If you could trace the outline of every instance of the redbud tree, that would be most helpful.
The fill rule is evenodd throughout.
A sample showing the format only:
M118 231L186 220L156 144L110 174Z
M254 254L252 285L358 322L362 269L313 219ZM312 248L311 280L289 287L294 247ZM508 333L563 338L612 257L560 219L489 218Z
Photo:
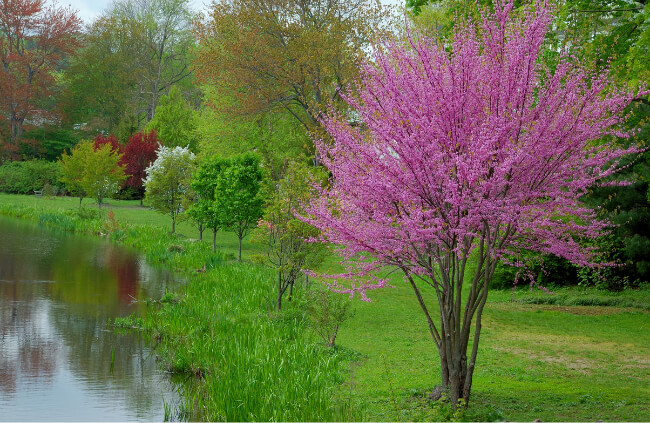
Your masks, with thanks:
M333 289L366 297L367 290L385 286L387 281L374 275L384 267L400 270L416 296L439 354L443 386L448 390L452 406L469 399L490 280L499 260L517 260L517 251L523 249L557 255L580 265L593 265L593 253L581 240L596 238L608 229L605 222L598 221L594 212L578 201L587 189L616 171L618 158L632 150L617 149L614 137L627 135L616 130L624 118L621 113L633 96L610 86L606 73L591 76L568 51L560 51L552 66L542 59L543 43L552 20L552 8L539 2L515 13L512 3L497 4L493 11L483 10L481 22L457 22L452 39L439 41L415 37L384 43L364 67L354 94L345 97L357 122L350 124L349 116L330 114L323 121L331 140L316 143L323 162L331 173L331 183L310 206L302 219L320 229L322 241L337 244L349 272L331 276Z

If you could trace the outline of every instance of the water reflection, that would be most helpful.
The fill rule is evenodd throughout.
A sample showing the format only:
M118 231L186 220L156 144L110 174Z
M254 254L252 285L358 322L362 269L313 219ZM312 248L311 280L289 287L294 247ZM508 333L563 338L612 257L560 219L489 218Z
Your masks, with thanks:
M132 252L98 240L51 232L19 222L0 218L0 420L90 420L94 421L137 420L163 420L163 401L173 404L178 401L168 380L158 369L155 360L139 335L117 335L106 326L109 318L142 311L144 305L131 300L150 297L157 298L175 283L168 273L151 267Z

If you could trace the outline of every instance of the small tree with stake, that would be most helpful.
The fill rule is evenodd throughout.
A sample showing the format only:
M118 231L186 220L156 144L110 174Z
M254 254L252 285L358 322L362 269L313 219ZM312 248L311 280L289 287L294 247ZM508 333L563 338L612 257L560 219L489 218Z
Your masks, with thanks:
M631 135L618 132L623 110L635 96L610 88L606 71L590 77L569 52L562 52L555 66L547 66L539 54L552 19L550 6L540 1L523 9L520 17L513 16L513 4L496 2L493 13L483 9L481 22L457 22L452 40L408 39L406 43L390 42L376 52L374 60L363 67L357 96L346 99L364 124L352 127L345 116L330 116L323 121L333 143L316 143L324 164L332 174L332 183L311 205L303 219L321 230L323 240L341 246L340 252L350 268L346 274L330 276L349 279L339 290L364 296L367 290L387 284L373 272L383 266L400 269L414 293L426 319L428 330L439 352L443 387L448 390L452 406L469 401L489 283L500 259L516 260L517 251L523 248L562 257L582 266L592 264L593 252L577 241L599 237L608 227L597 219L595 212L578 201L589 188L616 171L619 157L633 150L619 150L611 137Z

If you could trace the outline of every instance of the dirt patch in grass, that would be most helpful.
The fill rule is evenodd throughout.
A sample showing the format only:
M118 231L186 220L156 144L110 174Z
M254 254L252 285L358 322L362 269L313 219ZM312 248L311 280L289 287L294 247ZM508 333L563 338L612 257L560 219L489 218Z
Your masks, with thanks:
M582 357L578 357L562 354L558 352L554 352L553 355L544 355L539 352L528 349L516 347L492 347L493 350L518 356L524 357L529 360L542 362L561 366L569 370L585 374L591 374L603 365L596 360L589 359Z
M526 311L531 312L538 311L547 311L574 314L575 315L586 315L590 316L619 314L627 312L637 313L641 313L645 314L650 313L650 311L642 311L636 308L628 307L596 306L574 306L552 305L527 304L517 303L492 303L486 305L490 309L497 310L520 311Z

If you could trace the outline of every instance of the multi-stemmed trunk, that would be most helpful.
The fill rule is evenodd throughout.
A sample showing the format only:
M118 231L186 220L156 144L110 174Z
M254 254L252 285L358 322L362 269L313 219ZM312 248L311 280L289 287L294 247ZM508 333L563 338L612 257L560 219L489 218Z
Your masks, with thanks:
M422 261L426 263L436 263L429 266L429 274L417 276L411 273L407 267L402 268L411 286L426 317L430 333L438 350L440 359L442 386L454 410L460 405L466 405L469 401L481 330L483 310L487 299L489 283L492 277L497 261L492 257L497 243L488 236L482 239L478 245L477 263L476 270L468 286L469 292L465 301L461 300L466 267L469 259L473 240L466 240L459 255L453 252L446 253ZM425 282L434 289L438 304L440 317L439 324L434 323L433 313L426 304L419 281Z

